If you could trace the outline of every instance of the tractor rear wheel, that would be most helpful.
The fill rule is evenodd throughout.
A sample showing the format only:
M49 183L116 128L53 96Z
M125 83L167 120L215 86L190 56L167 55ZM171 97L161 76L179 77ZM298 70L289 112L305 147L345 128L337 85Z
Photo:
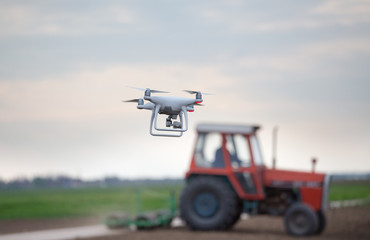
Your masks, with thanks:
M238 198L237 205L237 214L235 214L235 217L232 222L230 226L228 227L230 228L237 223L240 219L241 215L243 211L243 202L242 200Z
M287 232L292 235L297 236L306 236L314 234L317 232L319 225L319 221L318 216L314 210L306 204L300 203L294 203L286 212L284 218L285 227Z
M233 225L240 214L238 207L239 200L238 197L230 187L221 179L213 177L196 177L198 178L191 179L183 191L180 200L180 213L182 218L186 223L188 227L194 230L224 230L229 228Z

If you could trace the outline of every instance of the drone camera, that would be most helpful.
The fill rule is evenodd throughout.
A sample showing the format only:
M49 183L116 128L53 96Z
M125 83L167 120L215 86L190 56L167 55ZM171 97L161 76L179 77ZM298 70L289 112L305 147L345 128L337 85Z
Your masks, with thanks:
M172 119L176 119L177 117L177 115L170 115L166 120L166 127L171 127L171 126L176 129L177 128L181 129L182 127L182 123L178 121L176 121L172 122Z
M171 119L167 119L166 122L166 127L171 127L172 123Z
M182 126L182 123L177 121L174 121L172 125L173 125L174 128L180 128L181 130Z

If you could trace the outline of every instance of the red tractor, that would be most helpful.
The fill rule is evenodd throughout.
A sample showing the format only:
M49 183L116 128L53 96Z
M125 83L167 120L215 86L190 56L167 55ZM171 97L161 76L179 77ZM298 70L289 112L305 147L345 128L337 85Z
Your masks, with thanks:
M239 220L241 213L256 214L268 214L278 216L284 216L284 222L286 230L289 234L296 236L303 236L319 234L324 230L326 224L325 212L327 205L330 176L311 172L304 172L269 169L264 165L256 133L259 127L246 125L241 126L213 124L201 124L197 126L198 134L194 152L189 169L186 174L186 185L181 195L180 202L180 215L190 229L197 230L224 230L229 229Z

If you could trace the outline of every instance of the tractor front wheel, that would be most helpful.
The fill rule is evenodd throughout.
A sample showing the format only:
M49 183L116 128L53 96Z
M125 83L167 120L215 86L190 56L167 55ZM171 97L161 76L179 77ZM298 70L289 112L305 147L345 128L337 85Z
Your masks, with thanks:
M318 228L316 232L316 234L321 234L325 228L326 226L326 218L325 213L321 210L317 212L318 220Z
M300 203L295 203L290 207L285 214L284 220L286 231L290 234L296 236L306 236L311 235L317 233L319 225L319 221L318 216L314 210L306 204Z
M198 178L191 179L183 191L180 200L180 211L182 219L185 221L188 227L194 230L224 230L230 228L235 223L237 218L241 214L238 210L238 205L239 201L238 197L230 187L221 179L213 177L196 177Z

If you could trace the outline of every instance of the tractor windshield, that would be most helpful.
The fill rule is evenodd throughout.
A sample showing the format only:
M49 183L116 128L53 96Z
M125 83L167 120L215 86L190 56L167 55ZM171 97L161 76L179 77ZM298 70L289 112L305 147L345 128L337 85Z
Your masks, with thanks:
M263 158L260 149L259 143L257 137L255 135L251 135L253 136L250 136L250 140L253 154L255 164L258 165L263 165Z
M251 164L250 157L250 153L247 140L244 135L238 134L234 134L236 135L227 135L226 138L226 148L228 151L229 156L231 161L231 164L233 168L245 167L249 167Z
M263 161L258 141L255 135L250 135L250 137L240 134L231 134L225 136L225 150L222 149L223 143L223 138L221 133L202 133L198 135L198 139L196 144L195 155L194 155L196 166L204 168L225 168L225 163L224 154L227 154L230 160L231 164L233 168L246 167L251 167L251 152L253 155L254 163L257 165L263 165ZM250 142L251 149L249 149L248 138Z

